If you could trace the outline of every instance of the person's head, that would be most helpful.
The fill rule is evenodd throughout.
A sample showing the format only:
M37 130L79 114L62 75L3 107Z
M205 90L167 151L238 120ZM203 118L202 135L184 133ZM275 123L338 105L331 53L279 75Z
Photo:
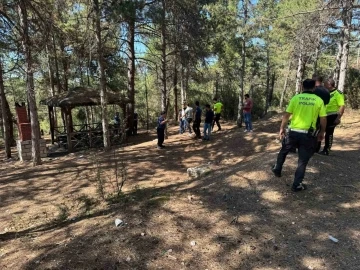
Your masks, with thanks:
M248 99L250 97L249 94L245 94L245 99Z
M322 86L323 82L323 77L317 74L313 74L312 79L313 80L315 81L315 86Z
M166 117L166 112L165 111L161 111L161 115L162 117Z
M335 84L336 84L334 79L330 78L326 80L324 84L325 88L326 88L330 91L334 90L335 88Z
M199 106L199 101L196 101L195 104L197 106Z
M206 110L210 110L210 105L208 104L205 105Z
M218 100L217 97L214 97L213 99L213 103L217 103Z
M303 81L303 90L306 91L313 91L315 87L315 80L311 79L307 79Z

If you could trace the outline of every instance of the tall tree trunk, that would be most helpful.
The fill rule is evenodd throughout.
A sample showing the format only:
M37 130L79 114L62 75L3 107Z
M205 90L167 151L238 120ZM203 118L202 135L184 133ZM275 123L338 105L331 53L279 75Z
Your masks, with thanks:
M246 68L246 34L244 31L241 43L241 68L240 72L239 93L238 106L237 121L237 125L238 127L242 127L243 119L243 108L244 88L244 84ZM247 0L243 0L244 20L244 26L248 25L247 24L248 16L248 5Z
M333 77L336 83L336 87L337 86L339 82L339 78L341 62L342 54L343 45L343 41L341 38L338 44L338 50L336 58L336 65L334 70L334 74ZM340 30L343 31L343 30L344 29Z
M4 137L5 151L5 158L11 158L11 146L10 129L10 125L12 125L11 119L9 119L9 116L6 109L7 106L6 101L5 91L3 77L2 60L0 57L0 94L1 108L2 124Z
M167 48L166 25L166 5L165 0L162 0L162 10L161 17L162 15L161 30L161 79L162 83L161 100L161 110L166 112L167 106L167 56L166 52Z
M181 90L181 105L183 109L183 106L186 101L186 95L184 87L184 68L182 65L181 70L181 86L180 84Z
M1 98L1 92L0 95L0 130L1 136L4 140L5 134L4 136L4 131L3 118L2 113Z
M48 63L49 75L50 93L51 96L55 96L56 94L54 84L54 74L53 70L52 61L48 45L46 45L46 50ZM52 110L54 121L54 128L58 127L57 126L57 113L56 108L53 108L53 112Z
M300 93L304 71L305 66L305 62L303 57L303 53L302 55L301 51L298 60L298 64L296 78L296 82L295 93L298 94Z
M174 74L173 78L174 92L174 119L178 120L178 76L177 63L175 59L174 68Z
M283 108L283 105L286 92L288 84L288 80L290 75L291 67L291 57L289 60L288 68L284 83L283 90L281 94L280 103L280 108Z
M133 134L134 124L135 97L135 18L136 14L134 14L136 11L134 8L133 16L128 20L128 58L129 56L128 63L128 97L130 101L127 105L127 125L129 130L129 134Z
M318 66L318 62L320 51L320 44L316 49L315 53L314 66L314 74L318 73L317 72Z
M58 39L61 55L61 59L63 71L63 87L65 92L68 92L68 63L69 65L68 60L67 53L65 50L65 37L62 31L58 31ZM65 8L65 1L58 1L57 9L58 17L60 21L60 22L64 23L63 17L63 13Z
M53 42L52 46L54 58L55 68L55 74L57 89L57 93L60 93L61 91L61 84L59 72L59 68L57 52L55 36L53 32L52 37L52 42Z
M268 109L272 104L273 97L275 82L276 78L276 74L274 71L271 77L270 89L268 99L268 106L269 104Z
M352 8L354 0L346 0L342 12L342 17L343 27L341 31L342 49L342 53L340 67L339 78L338 89L342 92L344 91L346 78L346 74L348 66L349 45L350 37L350 32L352 17Z
M269 96L270 98L270 79L271 81L270 74L270 67L271 69L270 62L270 53L268 48L267 48L266 69L266 95L265 110L264 114L266 115L268 111L268 109L270 105Z
M67 92L68 92L68 63L67 54L65 50L65 46L63 40L63 35L61 35L60 38L60 46L61 54L63 69L63 83L64 91Z
M216 78L214 88L213 98L214 97L218 98L219 81L219 74L220 73L216 72Z
M98 62L100 70L100 94L101 102L102 120L103 134L103 138L104 146L105 150L109 149L110 145L110 140L108 126L107 104L106 85L106 81L104 65L102 38L101 35L101 12L99 2L98 0L93 0L95 13L96 13L96 17L95 21L96 27L96 38L97 44Z
M149 112L148 97L147 79L147 75L145 72L145 90L146 106L146 121L147 131L149 131Z
M25 61L26 65L25 69L26 73L27 91L27 95L30 111L31 131L32 147L32 151L33 165L35 166L41 164L40 149L40 130L38 116L34 87L33 66L33 61L31 51L31 43L28 31L28 18L26 4L26 0L19 0L18 5L18 11L20 19L20 23L22 30L22 45L24 53Z

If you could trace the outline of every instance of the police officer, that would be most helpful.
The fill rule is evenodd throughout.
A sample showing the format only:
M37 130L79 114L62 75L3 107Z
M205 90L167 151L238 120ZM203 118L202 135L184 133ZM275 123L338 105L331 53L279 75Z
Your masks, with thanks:
M221 126L219 121L221 117L221 113L223 108L223 104L215 97L213 100L214 105L213 109L215 116L212 125L212 129L213 129L216 122L218 129L218 131L221 131Z
M333 135L335 127L340 123L340 120L345 110L343 93L335 88L335 82L333 79L329 79L325 82L325 86L330 92L330 102L326 107L327 119L327 123L325 137L325 145L323 149L320 154L324 155L328 155L332 145L333 139Z
M312 78L315 82L315 87L314 94L320 97L323 101L325 106L329 103L330 99L330 95L329 90L325 87L323 85L323 77L315 74L312 77Z
M281 171L287 155L294 146L298 149L298 166L295 173L294 181L292 187L292 191L296 192L306 189L306 185L302 183L308 162L313 155L316 145L316 140L321 140L323 139L326 126L326 113L323 100L313 93L315 86L315 81L307 78L303 83L303 93L294 96L291 100L282 119L282 121L279 134L281 139L284 137L286 127L291 115L291 121L289 134L278 155L276 163L272 169L274 176L281 177ZM321 128L319 133L316 137L316 123L319 116Z

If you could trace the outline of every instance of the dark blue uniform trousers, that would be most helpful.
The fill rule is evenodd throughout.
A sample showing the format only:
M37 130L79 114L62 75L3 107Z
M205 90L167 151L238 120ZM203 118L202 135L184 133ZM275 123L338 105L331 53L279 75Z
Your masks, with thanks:
M280 151L278 155L276 164L274 170L279 173L281 173L283 165L286 159L286 157L293 147L298 148L298 165L295 174L293 185L295 187L299 185L302 181L305 175L306 167L310 159L313 155L316 147L317 141L316 137L311 136L305 133L301 133L292 131L290 131L284 142Z

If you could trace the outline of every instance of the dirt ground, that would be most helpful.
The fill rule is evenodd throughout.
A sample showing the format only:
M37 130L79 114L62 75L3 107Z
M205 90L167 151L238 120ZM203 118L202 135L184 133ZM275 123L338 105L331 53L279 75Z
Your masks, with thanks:
M360 269L360 165L360 112L347 111L342 124L336 128L333 148L330 156L315 155L309 163L305 180L309 190L293 194L290 189L298 157L293 154L288 156L281 179L274 177L270 170L280 146L276 139L281 117L277 115L254 123L254 133L245 133L230 123L223 123L223 131L214 134L210 142L196 141L185 135L178 135L175 127L171 128L166 150L156 150L155 133L141 135L130 139L130 145L104 153L96 150L84 151L69 155L44 159L43 165L33 168L30 164L16 161L0 161L0 269L225 269L314 269L343 270ZM187 176L187 168L205 164L211 162L211 172L202 178L192 179ZM127 180L119 197L112 194L116 189L115 168L119 168L120 179L124 163L127 169ZM101 198L100 182L104 184L103 195L112 198L106 201ZM116 217L124 221L122 226L115 227ZM331 241L329 235L338 239L338 243Z

